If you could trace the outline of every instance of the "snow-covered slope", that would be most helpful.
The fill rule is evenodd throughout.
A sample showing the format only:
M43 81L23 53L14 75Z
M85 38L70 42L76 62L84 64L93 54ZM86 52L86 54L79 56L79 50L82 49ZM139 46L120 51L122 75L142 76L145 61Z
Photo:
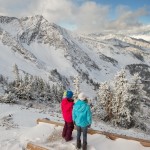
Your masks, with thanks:
M17 64L20 74L28 73L28 74L40 76L46 80L48 80L52 70L57 69L58 73L62 76L66 77L70 83L70 86L72 86L72 78L78 74L82 75L83 83L80 87L89 87L88 91L93 88L85 85L90 84L86 81L91 79L95 83L112 79L118 70L131 64L145 64L150 66L150 42L145 40L138 39L122 34L104 34L78 35L67 30L53 23L49 22L41 16L37 16L20 18L1 16L0 19L0 74L7 76L11 79L14 78L14 74L12 73L14 64Z
M46 147L51 150L75 150L76 140L76 130L73 131L73 140L69 142L65 142L65 140L61 138L62 127L57 127L53 125L42 123L41 123L37 125L36 122L37 118L48 118L55 121L60 122L64 122L60 113L54 113L55 109L55 108L44 109L40 110L41 109L28 108L24 106L20 105L18 105L0 104L0 134L1 132L0 141L0 150L22 150L27 147L26 146L28 142L33 142L39 145ZM88 133L88 150L127 150L125 149L132 150L150 150L150 147L143 147L139 142L135 141L120 139L118 139L114 141L107 138L103 135L93 134L95 135L89 135ZM149 140L150 136L142 133L138 133L138 132L132 129L130 130L125 130L117 129L112 129L114 133L126 135L145 139ZM100 123L93 122L92 127L94 129L102 131L109 131L111 130L111 126L107 126L100 122Z

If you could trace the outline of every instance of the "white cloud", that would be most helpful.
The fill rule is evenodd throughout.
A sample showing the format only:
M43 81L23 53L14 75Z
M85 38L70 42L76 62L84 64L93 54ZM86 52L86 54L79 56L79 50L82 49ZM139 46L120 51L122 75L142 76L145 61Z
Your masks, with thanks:
M62 24L67 25L67 27L71 26L72 24L77 31L86 32L98 32L105 29L126 29L134 27L140 26L141 24L139 20L140 17L143 16L147 15L148 12L146 8L142 8L135 11L130 10L128 7L124 6L118 6L116 9L116 14L118 14L116 18L117 19L111 20L109 17L110 13L109 8L110 10L111 6L97 4L96 2L89 0L36 0L0 0L0 15L17 16L15 17L28 16L39 14L43 15L45 18L49 20L49 22L54 22L58 24Z
M78 31L79 30L86 32L86 31L91 32L95 32L104 28L105 28L105 23L108 22L109 6L106 6L98 5L94 2L85 2L78 10L76 14L76 19L75 21L78 27Z
M24 14L28 14L25 12L28 12L29 8L27 7L29 7L31 2L30 1L32 0L12 0L14 1L10 0L0 0L0 14L11 16L22 16Z
M147 12L146 8L142 8L135 11L134 12L130 10L127 6L118 6L116 10L116 12L118 15L116 19L112 21L110 21L110 24L108 24L107 28L114 29L131 29L133 27L137 27L142 25L142 24L139 20L140 17L143 16L148 15L148 10Z

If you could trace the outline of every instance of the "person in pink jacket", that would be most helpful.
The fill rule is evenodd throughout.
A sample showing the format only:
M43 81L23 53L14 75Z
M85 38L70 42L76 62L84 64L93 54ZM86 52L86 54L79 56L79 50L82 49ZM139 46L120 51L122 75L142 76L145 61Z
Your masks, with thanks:
M61 102L61 108L63 117L65 122L62 134L62 137L67 141L73 140L72 139L72 132L74 128L74 125L72 117L72 113L74 102L73 98L72 100L73 92L71 91L66 91L64 95L64 97Z

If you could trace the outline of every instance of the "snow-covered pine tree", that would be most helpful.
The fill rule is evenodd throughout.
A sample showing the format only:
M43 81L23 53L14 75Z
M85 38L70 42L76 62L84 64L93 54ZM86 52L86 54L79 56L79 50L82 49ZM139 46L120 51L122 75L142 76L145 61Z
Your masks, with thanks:
M55 85L55 94L54 92L55 96L55 100L58 104L60 102L59 95L59 91L58 93L59 90L57 85Z
M141 101L144 95L146 95L146 93L143 89L143 85L141 81L141 78L137 72L136 75L135 73L131 79L131 82L128 89L129 89L130 97L129 96L130 100L130 104L129 102L128 106L131 112L132 117L136 111L139 111L140 113L140 107Z
M8 88L8 78L7 78L2 75L0 75L0 84L4 92L5 92L9 91L7 90Z
M8 84L8 80L7 82L8 79L7 78L0 74L0 83L3 84Z
M19 72L18 67L15 63L13 67L13 72L15 76L15 80L18 82L20 78L19 77Z
M52 99L51 92L51 88L49 84L50 83L45 83L44 90L44 98L45 100L50 101Z
M60 86L58 91L58 95L59 103L63 97L64 90L63 86Z
M141 100L145 94L145 91L143 89L143 85L141 81L141 79L139 75L139 74L135 73L131 80L131 83L128 83L124 91L123 92L122 105L121 110L120 108L121 113L120 113L121 115L119 123L122 126L128 128L134 125L135 121L135 117L134 116L135 112L140 112L140 108Z
M105 121L106 120L110 120L112 117L112 101L113 95L110 87L107 82L103 82L105 83L101 83L99 87L98 96L98 105L97 103L96 108L97 110L101 108L99 107L103 107L106 113Z
M29 86L27 85L31 82L24 80L27 78L28 80L28 75L27 73L23 79L22 80L19 76L19 81L17 81L15 80L14 82L10 83L10 86L8 86L14 88L10 90L13 94L13 90L17 98L22 99L30 99L28 98L27 98L28 92L27 91L29 90Z
M127 82L125 85L124 83L124 88L123 88L124 90L122 92L122 97L121 101L118 115L119 117L118 121L118 125L126 128L130 128L132 126L133 120L133 116L131 114L131 110L129 109L129 105L128 105L130 102L130 95L128 91L129 87L129 85Z
M11 92L7 93L6 93L1 97L0 101L4 103L15 103L16 99L17 99L15 94Z
M33 100L34 98L34 93L32 89L32 83L35 81L33 80L32 79L29 75L25 77L24 80L24 87L25 91L24 89L24 95L27 100Z
M129 103L130 99L129 100L128 87L128 82L126 78L126 74L124 69L123 69L116 75L115 79L114 88L114 95L112 103L113 120L113 122L115 125L119 125L127 128L131 125L131 121L133 121L131 119L132 117L129 109L127 104Z
M29 84L30 81L29 74L26 73L24 77L24 81L25 85Z
M53 83L51 90L52 95L52 99L53 103L56 103L57 101L57 95L56 97L57 89L56 87Z
M74 78L73 82L74 88L74 98L77 99L80 92L80 81L81 77L78 75Z
M44 100L44 95L43 91L44 93L44 88L45 84L43 79L39 77L35 77L34 81L33 85L34 83L34 91L36 99L37 100L41 101Z

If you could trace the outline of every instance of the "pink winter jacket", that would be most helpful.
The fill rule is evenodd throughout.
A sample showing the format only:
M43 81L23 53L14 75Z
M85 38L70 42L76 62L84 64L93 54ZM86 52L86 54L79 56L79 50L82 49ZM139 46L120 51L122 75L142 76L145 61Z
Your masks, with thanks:
M73 122L72 117L72 112L74 103L72 99L67 98L63 98L61 104L61 108L63 117L66 122Z

